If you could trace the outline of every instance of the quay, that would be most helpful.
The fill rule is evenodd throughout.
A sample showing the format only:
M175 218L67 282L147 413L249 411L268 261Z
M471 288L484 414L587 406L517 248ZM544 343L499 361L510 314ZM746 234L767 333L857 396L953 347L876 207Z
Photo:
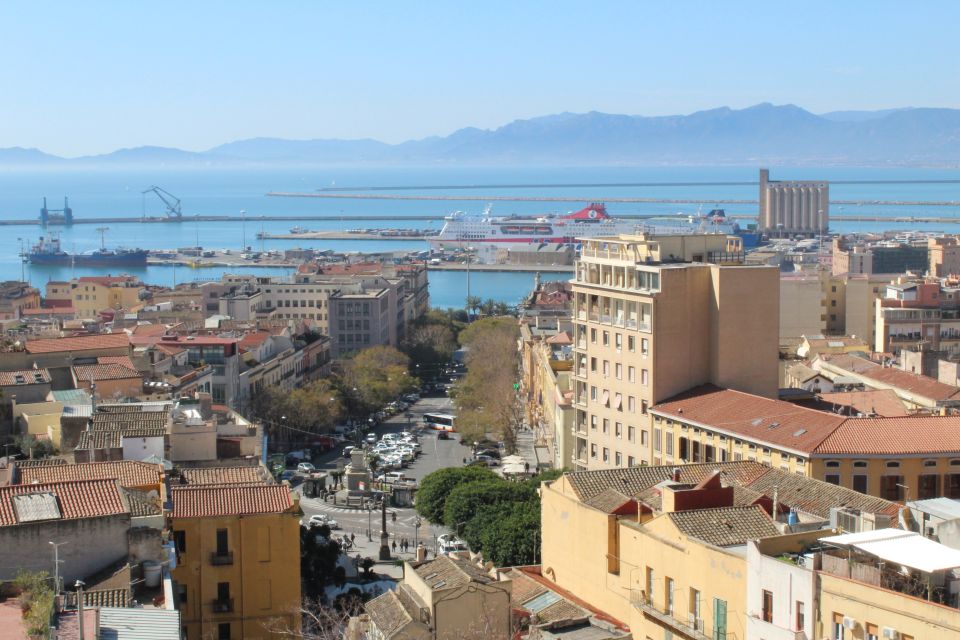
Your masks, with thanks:
M403 241L408 240L426 240L434 235L423 233L412 235L385 235L374 232L350 232L328 231L308 231L299 233L287 233L275 234L263 232L257 234L257 239L274 240L381 240Z
M524 264L491 264L471 263L469 266L465 263L455 263L427 264L427 271L440 271L513 272L574 273L574 265L546 265Z

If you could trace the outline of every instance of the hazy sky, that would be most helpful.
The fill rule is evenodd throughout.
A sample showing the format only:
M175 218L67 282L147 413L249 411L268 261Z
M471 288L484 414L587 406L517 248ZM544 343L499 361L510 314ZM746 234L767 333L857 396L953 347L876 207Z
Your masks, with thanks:
M0 8L0 147L21 146L72 156L147 144L198 150L247 136L371 138L392 142L450 132L463 126L496 127L514 119L567 111L598 111L647 115L683 113L719 106L744 107L760 102L793 103L814 111L920 106L960 107L960 64L955 31L960 18L960 2L802 1L606 2L509 1L261 2L106 2L6 2Z

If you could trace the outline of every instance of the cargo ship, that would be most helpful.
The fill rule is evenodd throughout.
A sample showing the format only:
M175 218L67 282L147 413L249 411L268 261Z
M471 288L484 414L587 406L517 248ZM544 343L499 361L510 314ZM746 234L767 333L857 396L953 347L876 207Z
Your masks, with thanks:
M474 247L480 250L487 248L518 248L523 245L564 244L576 244L578 238L646 233L654 235L722 234L735 235L740 233L739 225L726 218L724 210L716 209L705 215L688 215L668 216L639 220L618 219L609 216L603 203L593 203L580 210L564 215L546 215L534 217L509 216L503 217L491 217L489 207L481 216L471 216L459 211L446 217L444 226L439 234L427 240L434 249L445 250Z
M40 237L38 241L24 257L31 263L37 265L55 265L145 267L147 263L148 251L141 249L125 249L121 248L110 250L103 248L90 253L72 254L63 251L58 236L52 236L47 238Z

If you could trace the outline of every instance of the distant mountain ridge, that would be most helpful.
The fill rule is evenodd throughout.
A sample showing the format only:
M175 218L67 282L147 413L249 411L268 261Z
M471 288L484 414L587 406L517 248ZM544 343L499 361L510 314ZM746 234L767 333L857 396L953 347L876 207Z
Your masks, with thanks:
M114 166L259 166L350 163L497 164L537 163L551 165L656 164L772 165L781 164L915 165L960 166L960 109L908 108L873 111L836 111L817 115L796 106L764 103L743 109L717 108L684 115L647 117L594 112L557 114L515 121L491 130L466 127L446 136L433 136L392 145L370 139L343 140L337 139L293 140L263 137L234 141L200 152L152 146L121 149L107 154L65 159L35 149L13 148L0 149L0 165L21 167L93 165Z

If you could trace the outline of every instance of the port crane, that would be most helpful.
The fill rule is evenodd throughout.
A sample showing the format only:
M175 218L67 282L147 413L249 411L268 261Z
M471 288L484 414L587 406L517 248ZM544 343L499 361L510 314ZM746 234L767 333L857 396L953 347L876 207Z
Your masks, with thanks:
M154 185L142 191L143 201L143 217L146 217L146 194L153 193L163 202L166 208L166 214L168 218L182 219L182 214L181 201L175 196L161 187Z

